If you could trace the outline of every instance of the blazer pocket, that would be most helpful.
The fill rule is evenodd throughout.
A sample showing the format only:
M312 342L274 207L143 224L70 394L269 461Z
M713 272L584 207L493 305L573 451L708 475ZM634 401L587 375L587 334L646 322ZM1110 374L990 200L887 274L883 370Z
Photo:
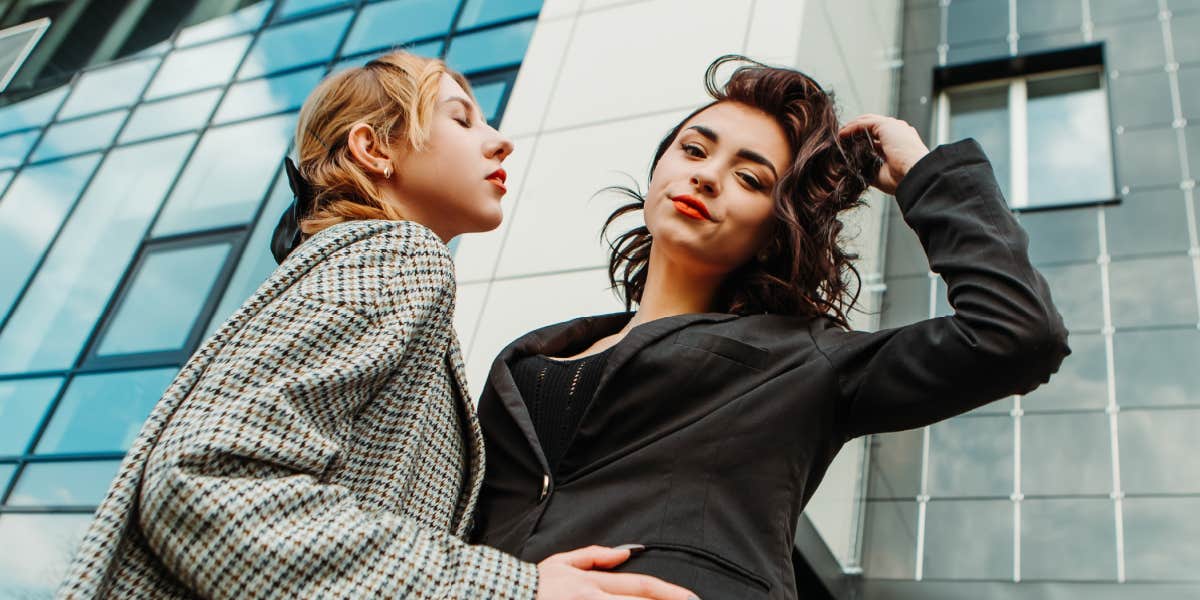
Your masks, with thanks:
M767 349L747 344L738 340L720 335L696 331L684 331L677 336L675 343L709 352L758 370L764 370L768 365L770 353Z
M705 549L685 544L669 543L646 543L643 551L637 553L615 570L647 574L690 589L702 598L735 598L744 599L767 598L771 588L770 583L764 578L718 554Z

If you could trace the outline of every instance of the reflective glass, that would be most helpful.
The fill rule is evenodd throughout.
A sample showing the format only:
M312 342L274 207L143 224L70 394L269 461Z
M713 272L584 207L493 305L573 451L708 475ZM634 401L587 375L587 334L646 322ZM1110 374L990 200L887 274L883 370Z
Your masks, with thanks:
M1107 494L1112 491L1111 452L1112 448L1108 415L1102 412L1090 413L1044 414L1025 414L1021 421L1021 461L1022 493L1029 495L1056 495Z
M477 102L486 121L493 122L498 114L501 100L508 85L506 81L498 81L477 86L473 86L473 91Z
M1162 69L1166 63L1164 38L1160 21L1153 18L1141 21L1116 23L1094 27L1094 39L1098 41L1103 40L1105 45L1105 64L1109 70L1125 71ZM1129 2L1128 0L1114 0L1119 3L1140 5L1157 11L1156 3Z
M457 24L458 30L484 25L518 17L533 15L539 11L542 5L542 0L467 0Z
M1129 581L1169 580L1196 580L1200 563L1200 522L1196 517L1200 512L1200 498L1193 497L1161 498L1125 498L1122 509L1123 513L1126 576Z
M1114 257L1122 257L1161 253L1186 253L1190 246L1187 213L1187 202L1185 194L1179 190L1157 190L1129 194L1120 205L1105 207L1107 240L1109 254Z
M243 253L238 266L230 280L206 331L205 338L210 335L241 306L271 274L277 266L270 250L270 241L275 227L284 210L289 207L293 197L285 176L281 171L277 178L273 189Z
M179 370L172 367L167 368L76 376L69 384L36 448L37 454L101 452L126 452L139 432L143 422Z
M231 78L251 41L251 36L241 36L207 45L172 52L166 59L146 94L147 100L201 88L223 84Z
M348 55L400 44L422 38L445 34L449 29L458 3L444 0L392 0L370 5L362 9L346 40L341 54Z
M1016 4L1017 14L1016 23L1021 37L1025 37L1031 33L1040 33L1069 30L1078 31L1083 25L1082 4L1071 0L1017 0Z
M1117 576L1117 558L1114 502L1108 499L1028 499L1021 504L1021 580L1115 580Z
M1099 265L1092 263L1043 267L1039 269L1049 284L1054 302L1070 331L1099 331L1103 326L1101 277Z
M1031 260L1036 264L1063 262L1072 262L1095 261L1099 255L1099 219L1095 208L1082 208L1074 210L1027 212L1019 215L1020 223L1029 236L1029 252Z
M1070 355L1065 358L1058 371L1050 380L1022 398L1022 408L1026 413L1050 410L1075 409L1103 409L1108 405L1106 345L1104 337L1099 334L1071 333L1069 337Z
M930 314L929 299L931 284L929 277L925 275L891 278L886 281L887 287L883 299L881 322L881 328L887 328L901 326L929 318Z
M214 123L223 123L293 109L298 109L308 95L322 79L325 67L318 67L280 76L237 83L229 89L214 119Z
M498 28L459 36L452 39L445 61L453 68L465 73L518 64L522 61L537 21L529 20Z
M1118 332L1114 337L1114 355L1117 402L1121 407L1146 406L1175 406L1187 404L1200 404L1200 369L1196 369L1196 357L1200 357L1200 332L1193 328L1183 329ZM1074 340L1070 343L1074 349Z
M26 294L0 335L0 372L18 372L66 368L72 365L143 238L144 234L196 136L187 135L115 149L110 152L59 237Z
M20 543L0 543L0 596L8 598L51 598L65 574L75 550L92 520L92 514L23 514L8 513L0 515L0 540L20 540Z
M10 170L6 170L4 171L0 171L0 194L1 196L6 189L8 184L12 179L16 171Z
M1194 32L1200 30L1200 15L1193 11L1186 14L1182 11L1175 13L1169 21L1172 34L1172 48L1176 62L1186 64L1200 62L1200 42Z
M106 330L97 352L101 356L143 352L182 350L188 338L232 247L230 242L158 251L148 254L137 271L111 323Z
M1180 160L1175 130L1170 128L1126 130L1115 137L1117 166L1119 185L1132 187L1158 185L1177 186L1181 180Z
M127 113L123 110L63 123L56 124L49 128L29 160L37 161L104 148L111 144Z
M958 45L975 43L985 40L1003 40L1009 32L1009 3L992 0L958 0L949 6L947 18L947 40L951 47Z
M1010 54L1008 43L1000 38L995 40L980 43L960 44L953 44L948 47L947 64L952 66L972 63L987 60L992 60L1008 58Z
M1012 417L1007 416L958 417L933 425L930 430L930 449L928 479L928 489L931 496L1009 496L1013 491L1014 430Z
M177 37L176 42L177 46L186 46L257 29L265 18L273 2L264 0L246 7L236 12L213 19L182 29Z
M140 104L134 111L130 119L120 136L120 142L125 143L178 132L197 130L204 126L221 96L221 90L215 89L159 101Z
M69 86L64 86L48 92L7 106L0 107L0 132L4 132L31 127L39 127L49 122L58 109L69 90ZM6 155L0 152L0 156Z
M1132 2L1125 0L1089 0L1091 18L1097 22L1104 22L1134 20L1153 18L1157 13L1158 3Z
M990 160L1003 194L1009 199L1010 175L1010 134L1008 104L1008 86L949 92L950 106L950 129L948 139L952 141L972 137L978 141Z
M348 0L286 0L276 14L275 19L291 17L320 9L337 5L346 4Z
M352 15L352 11L343 11L333 14L272 28L261 33L254 46L247 56L238 74L238 79L245 79L308 63L328 61L332 56Z
M1114 261L1109 265L1110 291L1113 324L1118 328L1141 326L1180 325L1193 325L1197 323L1197 301L1192 272L1192 262L1186 255L1182 255L1130 260Z
M397 47L410 53L431 58L440 58L443 43L442 39L423 43ZM349 67L360 66L364 65L374 58L384 53L382 52L374 52L343 59L334 64L330 72L332 74L343 70Z
M16 464L7 463L5 464L0 464L0 489L6 489L16 471Z
M292 137L295 115L287 114L208 130L190 159L155 226L153 235L160 236L244 223L253 217L276 171L280 166L286 148ZM239 148L239 152L230 152L230 148Z
M915 575L915 562L917 518L917 502L911 501L869 501L866 506L863 547L863 571L867 578L912 579Z
M924 432L921 428L898 432L872 435L870 441L870 451L868 489L868 498L915 498L920 492Z
M25 452L37 427L62 383L62 379L58 377L0 381L0 455L19 455ZM0 483L1 491L4 483Z
M1200 410L1192 409L1173 410L1123 410L1119 415L1118 424L1122 487L1124 492L1134 494L1200 493L1200 460L1195 459L1200 452L1200 439L1195 435L1200 429Z
M158 57L134 61L125 62L109 67L89 71L83 74L75 85L72 93L59 114L60 119L131 105L136 102L158 63Z
M929 271L928 260L916 234L901 218L891 218L889 222L886 238L887 246L886 251L883 257L888 278L909 275L926 275Z
M20 474L6 504L14 506L94 506L102 501L112 480L118 471L121 460L103 460L98 461L45 462L27 463Z
M1029 206L1111 199L1115 198L1106 93L1100 86L1100 76L1097 72L1078 75L1031 80L1027 83L1028 155Z
M33 272L100 159L99 153L60 161L27 167L22 170L0 202L0 256L5 257L0 263L0 316L6 314Z
M1108 84L1111 89L1113 122L1114 126L1135 127L1151 125L1169 125L1173 119L1173 113L1169 74L1164 71L1153 71L1142 73L1120 73L1119 77L1109 79Z
M1011 579L1013 572L1013 504L1007 500L970 500L942 501L936 500L928 503L925 522L924 577L930 579Z
M16 167L21 164L41 132L36 130L0 136L0 168Z
M1200 118L1200 65L1181 68L1178 72L1182 113L1185 118L1192 119Z

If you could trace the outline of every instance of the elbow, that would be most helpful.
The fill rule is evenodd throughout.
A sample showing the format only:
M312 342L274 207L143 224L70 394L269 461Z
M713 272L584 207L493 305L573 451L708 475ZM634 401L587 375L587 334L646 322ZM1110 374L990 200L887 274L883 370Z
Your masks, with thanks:
M1027 328L1015 341L1015 356L1020 357L1014 362L1019 368L1016 379L1021 382L1020 389L1016 393L1025 394L1045 383L1058 371L1065 358L1071 354L1068 338L1068 332L1059 314L1052 310L1045 319L1039 321Z

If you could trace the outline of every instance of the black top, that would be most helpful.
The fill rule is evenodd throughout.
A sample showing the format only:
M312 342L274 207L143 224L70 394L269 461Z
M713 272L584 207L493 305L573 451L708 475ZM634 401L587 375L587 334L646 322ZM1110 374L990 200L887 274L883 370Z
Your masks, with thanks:
M1025 394L1047 381L1069 351L1066 332L1047 285L1029 261L1026 236L1007 207L984 154L973 140L937 147L911 169L894 195L904 218L923 243L931 268L945 279L953 315L874 332L846 331L826 318L706 313L661 318L634 327L610 353L592 402L555 472L551 472L511 369L521 357L537 354L560 355L620 330L632 316L626 313L577 319L531 332L508 346L495 361L479 402L479 415L485 436L487 463L474 538L532 562L582 545L640 543L648 548L616 569L650 574L692 589L701 598L795 599L792 547L801 512L845 441L864 434L922 427L1013 394Z
M515 363L512 370L515 383L526 403L538 439L546 456L551 472L555 470L568 444L578 428L581 417L592 401L607 355L612 351L611 347L601 352L573 360L563 360L551 359L541 354L522 358Z

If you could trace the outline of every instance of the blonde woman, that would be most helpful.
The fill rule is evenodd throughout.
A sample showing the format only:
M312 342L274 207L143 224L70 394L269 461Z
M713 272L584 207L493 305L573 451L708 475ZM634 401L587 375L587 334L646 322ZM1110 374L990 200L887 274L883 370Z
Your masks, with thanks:
M296 138L299 165L287 164L297 204L283 218L272 248L282 265L186 364L146 422L94 519L59 594L63 598L313 597L528 598L610 597L687 598L689 592L646 576L597 572L627 560L632 549L588 547L530 564L490 548L466 544L484 471L483 443L452 326L455 280L446 241L459 234L493 229L499 224L506 177L501 165L513 145L485 122L464 78L439 61L396 52L326 78L309 97L299 115Z

